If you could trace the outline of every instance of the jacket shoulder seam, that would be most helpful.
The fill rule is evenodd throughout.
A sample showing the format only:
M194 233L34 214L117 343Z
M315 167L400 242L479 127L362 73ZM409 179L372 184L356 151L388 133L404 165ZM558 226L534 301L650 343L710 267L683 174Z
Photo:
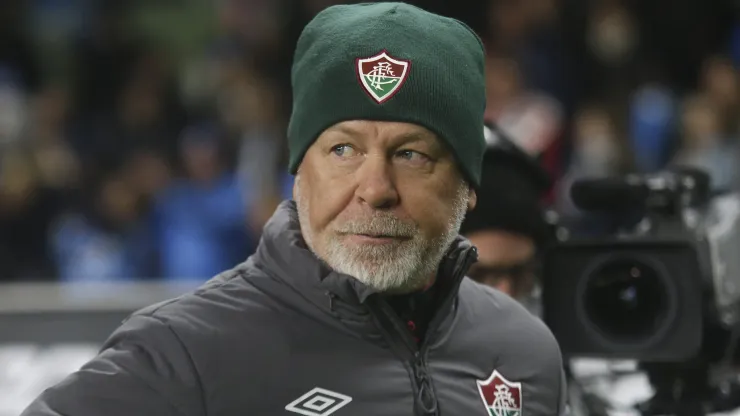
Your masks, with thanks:
M162 322L165 322L159 317L158 312L164 308L179 302L186 296L203 294L222 287L227 284L232 282L236 278L242 275L242 270L231 270L232 274L223 281L212 284L206 287L198 288L193 291L173 298L163 302L152 309L136 314L142 316L148 316L155 317ZM221 276L219 274L215 277Z

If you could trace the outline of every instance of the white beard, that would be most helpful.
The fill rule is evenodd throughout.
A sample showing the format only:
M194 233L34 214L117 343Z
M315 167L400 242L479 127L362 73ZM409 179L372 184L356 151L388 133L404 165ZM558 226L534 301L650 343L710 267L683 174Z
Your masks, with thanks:
M318 242L309 227L310 209L309 202L300 192L300 175L296 179L296 202L302 234L309 248L335 271L351 276L379 292L392 292L401 293L423 288L435 274L444 255L458 234L467 210L469 192L466 184L462 183L455 197L452 216L447 223L445 232L430 239L424 237L415 225L404 222L387 213L377 211L375 215L366 221L352 221L341 224L332 224L323 237ZM346 245L337 232L377 234L411 237L395 244L376 245Z

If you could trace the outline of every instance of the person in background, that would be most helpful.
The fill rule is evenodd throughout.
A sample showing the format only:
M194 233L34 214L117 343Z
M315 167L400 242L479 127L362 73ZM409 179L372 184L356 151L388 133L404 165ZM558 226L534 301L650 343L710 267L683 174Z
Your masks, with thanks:
M632 151L634 166L635 171L647 173L658 171L664 167L675 149L675 123L677 104L678 100L675 93L662 81L649 81L640 86L629 99L627 133L629 147Z
M485 121L489 123L495 123L501 131L506 133L524 151L533 157L547 159L547 155L559 146L558 141L561 135L564 121L563 107L557 100L545 93L532 89L527 85L517 61L511 57L488 55L486 65L486 82L487 102Z
M722 132L736 140L740 130L737 115L740 110L740 77L730 58L720 55L708 57L703 63L700 84L707 98L716 108L720 120Z
M55 276L55 270L45 239L46 235L58 212L61 201L58 193L46 187L33 163L33 156L22 149L12 148L0 153L0 262L3 266L0 281L9 281L49 280Z
M161 255L162 276L166 279L206 279L224 269L243 260L243 255L252 251L247 224L247 211L249 191L240 188L241 183L233 169L229 169L224 156L226 145L217 127L205 124L191 127L184 132L180 145L180 149L185 178L173 181L156 199L154 212Z
M571 187L576 181L587 178L599 178L619 176L627 172L629 165L628 154L625 142L620 136L616 121L606 106L597 102L584 104L576 113L574 123L572 155L568 168L564 176L558 180L555 205L561 223L575 233L587 235L597 235L611 230L613 226L611 217L600 213L588 212L579 209L573 201L570 195Z
M66 116L66 100L63 93L50 85L46 85L30 96L27 121L17 144L1 148L0 153L0 262L4 266L0 280L52 280L58 277L58 268L47 237L61 213L65 210L73 194L77 192L80 171L76 156L67 145L64 128ZM12 110L3 116L15 114Z
M515 144L500 132L487 128L488 148L484 156L481 180L481 190L478 194L478 204L475 210L469 213L460 230L478 249L479 260L471 268L468 276L481 283L496 288L525 304L533 313L538 314L539 310L534 299L536 295L537 261L538 255L551 237L551 229L539 201L549 187L551 182L544 170Z
M139 195L126 179L124 168L116 167L107 172L93 184L91 194L84 197L80 207L61 217L49 233L54 257L59 268L60 280L67 282L105 282L135 280L154 277L156 272L156 252L147 223L143 221Z
M737 162L740 153L736 142L728 138L724 132L720 108L708 97L701 95L687 97L684 102L681 122L682 126L681 146L671 163L673 165L681 165L701 169L710 175L712 191L729 191L738 188L739 171Z
M142 147L132 151L127 157L124 165L124 169L127 180L146 204L148 206L171 184L173 173L165 155L155 148L147 147Z
M239 136L238 172L242 185L250 191L252 204L248 207L250 212L249 225L253 233L258 234L272 214L280 201L278 193L277 170L281 160L284 135L278 108L278 98L276 89L268 79L254 75L244 74L245 80L241 81L239 88L234 88L230 116L236 120L230 124L235 125Z

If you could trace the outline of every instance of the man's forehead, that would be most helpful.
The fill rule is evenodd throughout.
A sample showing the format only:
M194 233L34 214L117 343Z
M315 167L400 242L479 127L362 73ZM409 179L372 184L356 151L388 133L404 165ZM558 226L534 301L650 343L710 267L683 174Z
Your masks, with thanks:
M442 145L436 134L424 127L413 123L380 121L351 120L338 123L328 128L322 135L322 137L328 137L340 135L346 136L358 140L381 140L390 143L405 143L415 141L426 142L431 144Z

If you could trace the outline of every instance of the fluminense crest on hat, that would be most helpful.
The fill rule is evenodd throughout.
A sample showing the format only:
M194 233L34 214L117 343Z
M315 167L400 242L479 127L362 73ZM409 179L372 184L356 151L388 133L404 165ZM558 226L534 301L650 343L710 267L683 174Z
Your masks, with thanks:
M411 64L409 60L396 59L390 56L386 50L384 50L373 56L366 58L357 58L356 63L357 76L361 85L371 98L380 104L390 99L401 88L408 76L410 70Z

